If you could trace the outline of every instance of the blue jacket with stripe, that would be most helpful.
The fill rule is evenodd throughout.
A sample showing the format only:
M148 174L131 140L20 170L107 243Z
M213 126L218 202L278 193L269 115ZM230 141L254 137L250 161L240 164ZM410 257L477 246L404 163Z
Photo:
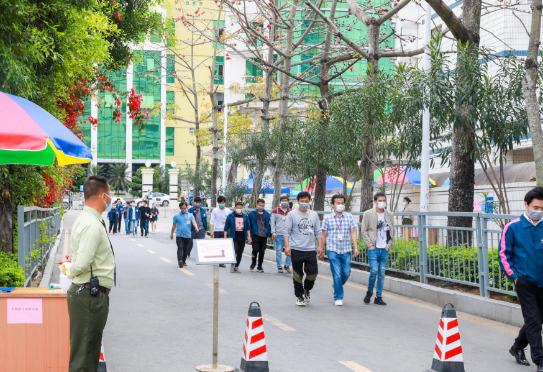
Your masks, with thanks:
M511 280L521 277L533 285L539 287L543 287L543 220L538 222L535 226L524 214L512 221L505 226L502 233L499 250L499 262L502 269Z

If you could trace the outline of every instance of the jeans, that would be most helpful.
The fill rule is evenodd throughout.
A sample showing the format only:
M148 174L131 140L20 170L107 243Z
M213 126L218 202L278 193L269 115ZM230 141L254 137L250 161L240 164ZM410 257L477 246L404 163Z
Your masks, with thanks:
M149 220L142 220L140 221L140 225L141 235L143 236L145 231L145 236L149 235L148 234L149 228Z
M524 323L514 344L514 348L519 349L523 349L530 345L531 358L535 365L541 365L543 362L543 346L541 333L542 329L543 315L543 288L535 286L522 277L518 277L516 289L520 302L522 314L524 319Z
M131 232L130 227L130 223L131 221L127 219L125 219L125 228L126 234L129 234L130 230Z
M261 269L264 259L266 249L267 241L267 237L256 236L252 236L252 267L256 266L258 257L258 264L257 269Z
M276 259L277 267L278 269L282 268L282 253L284 250L284 236L282 235L277 235L276 242L275 240ZM285 263L285 267L291 266L291 258L290 256L286 256Z
M137 220L134 219L129 221L129 232L136 236L137 233Z
M304 290L310 291L314 286L315 281L318 275L318 264L316 251L301 251L293 249L291 251L292 260L293 278L295 296L298 297L304 294ZM304 278L304 273L305 275L305 281Z
M368 288L368 292L374 293L373 292L374 287L377 278L377 297L382 297L382 293L384 285L385 274L389 252L385 249L375 248L368 251L368 255L370 267L370 272Z
M350 275L351 271L351 257L350 253L339 254L333 251L328 251L328 257L333 278L334 297L334 301L338 300L342 300L344 296L344 292L343 287L347 281Z
M117 220L111 220L110 218L109 223L109 231L110 233L113 229L113 233L116 233L117 231Z
M178 261L182 261L184 264L186 261L186 259L188 255L191 244L192 239L190 238L185 238L177 236L176 238L177 252L177 257Z

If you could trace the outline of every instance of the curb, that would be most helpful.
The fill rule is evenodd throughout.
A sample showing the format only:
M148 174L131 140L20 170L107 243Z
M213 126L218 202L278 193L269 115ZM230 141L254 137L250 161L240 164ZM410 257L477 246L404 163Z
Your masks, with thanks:
M54 244L51 248L49 252L49 256L47 262L39 287L47 287L49 286L53 271L55 262L55 259L64 231L63 227L64 221L62 218L59 229L60 233L58 235L56 240Z
M457 311L495 321L518 327L522 327L524 322L520 307L519 305L460 292L441 288L419 282L407 280L386 276L384 286L385 291L408 297L418 299L442 307L447 303L452 303ZM350 275L349 281L360 284L367 285L369 280L369 272L358 270L353 268ZM331 276L330 264L327 262L318 261L319 267L319 273ZM266 249L265 259L275 262L275 251L271 249Z

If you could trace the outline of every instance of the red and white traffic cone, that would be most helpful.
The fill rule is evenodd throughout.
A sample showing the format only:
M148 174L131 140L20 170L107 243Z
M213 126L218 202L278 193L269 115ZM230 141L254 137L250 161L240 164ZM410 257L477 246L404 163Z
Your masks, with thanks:
M243 352L240 369L245 372L269 372L267 352L263 322L260 306L257 302L252 302L249 308L243 347Z
M437 337L431 369L429 372L465 372L460 339L459 327L456 312L452 304L449 303L445 305L442 311Z
M99 359L98 368L97 372L107 372L106 362L105 357L103 343L102 341L101 346L101 350Z

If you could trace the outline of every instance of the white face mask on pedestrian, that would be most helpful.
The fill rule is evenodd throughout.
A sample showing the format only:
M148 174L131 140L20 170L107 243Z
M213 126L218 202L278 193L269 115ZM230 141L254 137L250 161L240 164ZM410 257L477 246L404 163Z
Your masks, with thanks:
M335 211L339 213L340 213L344 212L345 208L345 205L343 204L338 204L340 205L335 205Z
M380 202L378 203L377 204L377 208L385 210L383 209L386 209L387 203L385 202Z

